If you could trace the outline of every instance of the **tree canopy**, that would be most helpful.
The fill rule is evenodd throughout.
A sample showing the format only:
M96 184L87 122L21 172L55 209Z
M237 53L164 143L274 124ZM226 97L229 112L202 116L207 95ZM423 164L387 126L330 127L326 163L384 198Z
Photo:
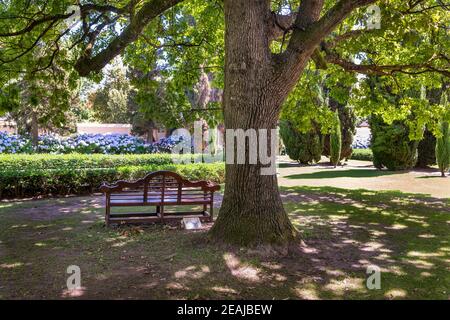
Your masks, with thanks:
M210 112L194 112L189 99L190 91L199 81L202 73L213 74L211 87L223 89L224 51L224 38L225 30L222 1L193 0L189 1L107 1L80 1L78 6L74 6L72 1L35 1L17 0L0 3L0 85L22 77L44 77L56 63L73 73L73 65L80 76L100 77L99 71L114 57L122 53L125 62L134 72L134 83L138 90L137 100L143 105L153 105L146 112L155 118L163 114L168 125L177 126L200 117L219 119L218 104L213 104ZM311 114L330 127L332 115L321 107L324 101L322 86L330 88L326 95L338 101L353 104L361 114L375 113L383 115L387 121L405 118L413 108L420 109L420 96L410 92L420 92L422 85L430 89L442 86L443 78L450 76L450 32L450 6L443 1L325 1L321 14L323 21L341 7L352 6L356 8L320 42L298 84L290 94L283 109L285 114ZM271 52L281 59L289 52L297 29L295 19L303 13L296 8L320 1L303 1L284 0L271 2L272 13L268 22L273 25L271 36ZM399 105L394 106L381 86L374 91L370 83L356 74L381 77L392 93L400 97ZM431 122L436 126L436 113L429 108L415 113L420 124ZM294 121L305 131L309 120L296 116ZM357 7L370 3L378 5L374 10ZM373 25L373 19L377 18L376 8L380 9L379 26ZM1 93L3 99L8 98L9 91ZM309 113L308 108L320 111ZM350 94L347 87L354 87Z

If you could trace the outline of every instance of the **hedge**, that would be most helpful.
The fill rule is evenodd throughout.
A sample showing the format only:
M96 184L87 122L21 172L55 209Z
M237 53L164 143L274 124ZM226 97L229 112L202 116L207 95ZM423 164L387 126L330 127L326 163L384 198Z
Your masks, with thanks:
M176 156L169 154L155 154L133 155L109 155L95 154L91 155L77 154L58 155L52 154L4 154L0 156L0 170L13 169L58 169L69 168L73 169L96 168L107 168L123 166L165 165L173 163L173 159L184 160L190 160L190 155ZM201 155L195 155L196 159Z
M224 181L225 166L222 162L206 163L173 164L171 155L159 154L153 155L132 155L118 156L96 155L89 156L83 155L4 155L0 156L0 198L25 197L52 195L85 194L96 192L103 181L111 182L122 179L131 180L140 178L149 172L161 170L167 170L174 171L191 180L209 180L220 183Z
M351 155L350 159L354 160L373 161L373 155L371 149L353 149L352 155Z

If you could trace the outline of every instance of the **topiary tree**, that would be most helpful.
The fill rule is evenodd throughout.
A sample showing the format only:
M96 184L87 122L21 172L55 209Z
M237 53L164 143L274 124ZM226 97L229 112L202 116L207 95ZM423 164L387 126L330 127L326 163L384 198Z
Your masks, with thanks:
M354 136L356 133L356 116L353 109L348 105L337 104L334 110L338 110L341 127L342 144L341 147L341 160L350 158L352 151L352 145ZM322 154L327 157L330 157L330 135L326 135L324 138L324 146ZM330 108L333 104L333 99L330 99Z
M298 130L287 120L280 120L280 134L284 144L287 155L293 160L297 161L302 164L309 164L320 161L323 146L321 137L316 128L304 133L303 133Z
M441 172L442 177L445 177L445 172L449 170L450 166L450 138L449 125L448 121L441 121L440 126L441 136L437 138L436 145L436 157L437 163ZM448 111L448 103L447 96L444 92L441 97L441 105Z
M436 157L438 166L441 172L442 177L445 177L445 172L449 170L450 164L450 147L449 126L449 122L441 122L441 131L442 137L437 138L436 149Z
M419 142L418 147L418 159L416 165L417 168L425 168L436 163L435 148L436 150L436 139L432 132L425 128L423 139Z
M336 167L340 160L341 159L342 141L341 124L338 111L336 109L335 114L334 125L331 133L330 134L330 162Z
M417 153L418 141L409 139L409 129L402 121L395 121L391 124L385 123L382 118L376 116L372 116L369 121L372 135L371 144L373 155L373 163L376 168L380 169L385 167L389 170L401 170L410 169L415 166L417 159Z
M436 149L436 157L438 166L441 172L441 176L445 178L445 172L449 170L450 164L450 144L449 127L449 123L444 120L441 124L441 136L437 138Z

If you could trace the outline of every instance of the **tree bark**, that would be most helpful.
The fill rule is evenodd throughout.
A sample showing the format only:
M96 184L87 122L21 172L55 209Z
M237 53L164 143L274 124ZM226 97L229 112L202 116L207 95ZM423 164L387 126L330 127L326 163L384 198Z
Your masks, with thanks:
M269 1L247 0L225 1L226 44L224 104L224 122L226 129L275 129L281 104L285 97L275 90L273 83L273 70L272 55L269 48L268 26L267 22L270 18ZM248 164L249 145L246 144L246 164L226 163L226 187L224 197L217 221L209 233L212 239L217 241L242 245L254 245L272 243L281 244L289 242L295 238L296 232L285 211L279 194L276 175L261 175L261 164ZM258 141L258 148L260 144L268 141Z
M31 118L31 130L32 144L35 148L36 147L38 146L39 130L37 115L35 111L32 111Z

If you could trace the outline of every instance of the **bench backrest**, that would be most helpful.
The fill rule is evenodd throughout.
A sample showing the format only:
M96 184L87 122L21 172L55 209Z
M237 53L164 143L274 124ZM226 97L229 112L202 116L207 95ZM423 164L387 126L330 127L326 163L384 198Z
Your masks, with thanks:
M182 200L188 199L192 200L204 198L205 194L220 190L220 186L208 181L190 181L185 179L175 172L167 171L159 171L150 173L143 178L132 182L121 180L113 184L104 183L100 188L101 191L108 195L120 194L121 198L126 201L127 197L131 200L138 194L142 195L143 202L154 201L159 201L163 202L170 201L180 202Z

